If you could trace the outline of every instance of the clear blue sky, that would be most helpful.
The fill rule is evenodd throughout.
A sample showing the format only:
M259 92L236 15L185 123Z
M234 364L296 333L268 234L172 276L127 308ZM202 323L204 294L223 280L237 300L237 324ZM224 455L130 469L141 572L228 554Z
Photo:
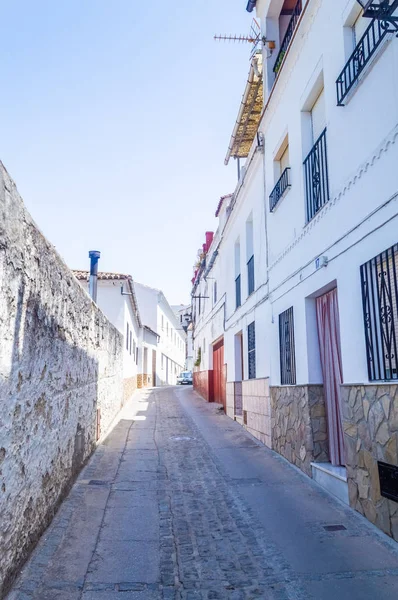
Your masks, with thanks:
M162 289L171 303L188 302L195 254L203 242L205 231L216 228L214 213L220 195L233 191L236 181L236 166L233 160L228 168L223 163L248 73L250 45L213 42L214 33L248 33L252 16L245 12L246 0L147 1L131 0L14 0L2 3L0 26L1 85L0 102L0 157L13 178L33 218L71 268L88 268L88 249L101 250L100 269L130 273L136 280Z

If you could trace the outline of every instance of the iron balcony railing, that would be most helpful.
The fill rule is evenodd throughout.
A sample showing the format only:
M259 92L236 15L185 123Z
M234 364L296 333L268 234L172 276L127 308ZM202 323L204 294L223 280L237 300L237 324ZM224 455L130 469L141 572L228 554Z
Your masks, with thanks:
M315 215L329 200L329 187L328 166L327 155L326 132L326 127L317 140L304 162L304 167L306 191L307 222L311 220Z
M236 308L239 308L241 305L241 277L239 274L235 280L235 286L236 304Z
M359 77L371 60L376 51L388 33L388 31L382 26L382 22L374 18L359 41L339 76L336 82L337 94L337 102L338 106L344 106L344 100L358 81Z
M249 260L247 264L248 282L248 294L249 296L254 292L255 288L254 266L254 254Z
M302 0L298 0L292 12L292 15L278 53L273 70L276 76L277 72L278 73L291 40L298 20L302 11Z
M287 167L283 172L281 176L275 186L269 197L270 203L270 212L272 212L280 200L291 186L290 179L290 167Z

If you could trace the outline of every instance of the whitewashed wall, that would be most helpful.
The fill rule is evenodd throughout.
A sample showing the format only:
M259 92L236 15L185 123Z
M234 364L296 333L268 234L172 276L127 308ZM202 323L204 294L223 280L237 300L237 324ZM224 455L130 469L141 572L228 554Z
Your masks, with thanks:
M236 375L234 335L242 330L244 341L244 377L247 378L247 325L256 320L256 378L271 376L271 385L279 385L280 379L278 316L285 308L294 307L298 384L321 382L314 297L337 283L340 309L344 383L367 382L367 373L359 269L360 265L398 241L397 203L398 181L395 173L398 162L398 40L392 36L378 49L374 62L365 72L343 107L338 107L335 82L354 47L351 27L358 15L359 5L355 0L307 0L295 38L275 83L272 69L278 50L268 59L264 55L266 107L260 127L265 139L263 155L253 148L246 162L246 176L235 192L235 204L225 227L214 238L220 241L219 254L209 276L218 278L218 298L225 297L225 330L220 329L216 310L209 306L199 318L196 312L195 337L195 354L205 340L208 345L224 333L228 380L233 381ZM303 162L312 145L309 110L323 86L324 87L330 193L330 202L307 224ZM269 210L269 196L278 178L275 161L285 136L288 136L292 187L271 214ZM258 0L257 11L265 36L279 44L277 21L283 0ZM246 219L253 213L256 292L247 299L246 252ZM235 311L235 242L240 239L242 307ZM316 257L328 256L328 267L316 271ZM210 352L203 359L201 369L211 368ZM202 280L194 294L207 292Z

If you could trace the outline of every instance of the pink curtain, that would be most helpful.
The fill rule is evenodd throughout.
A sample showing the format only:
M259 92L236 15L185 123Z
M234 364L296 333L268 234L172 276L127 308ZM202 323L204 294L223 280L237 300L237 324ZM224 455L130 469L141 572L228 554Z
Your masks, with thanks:
M328 427L330 460L333 465L344 465L344 444L340 402L340 386L342 382L342 369L340 343L340 334L337 289L333 290L316 299L316 308L320 353L323 376Z

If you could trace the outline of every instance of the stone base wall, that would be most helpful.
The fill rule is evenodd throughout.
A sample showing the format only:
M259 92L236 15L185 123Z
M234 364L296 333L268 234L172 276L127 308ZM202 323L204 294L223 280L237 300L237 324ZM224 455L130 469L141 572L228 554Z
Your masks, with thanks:
M209 370L207 371L197 371L193 373L193 387L203 398L209 402L214 402L213 370Z
M119 410L123 399L123 337L109 322L83 289L53 247L43 236L26 210L13 181L0 162L0 451L0 598L4 594L24 560L48 525L74 479L95 448L96 439L108 429Z
M269 389L269 381L266 377L265 379L255 379L238 382L227 382L226 387L226 411L227 415L238 422L254 436L267 446L271 448L271 413ZM241 406L243 409L236 414L236 406Z
M253 379L242 382L242 393L243 425L253 436L269 447L271 447L271 416L269 384L269 379Z
M140 389L143 387L143 376L142 374L138 374L137 377L137 388Z
M123 381L123 404L125 404L130 398L137 388L137 376L136 376L129 378L125 378Z
M289 386L271 387L270 391L271 401L271 414L272 448L311 477L311 462L329 462L326 413L323 391L323 385L305 385L303 386Z
M233 419L235 418L235 386L234 382L227 382L226 385L226 415Z
M377 460L398 466L398 385L370 385L346 386L342 385L342 403L345 449L350 505L362 514L383 531L398 541L398 503L381 496Z

